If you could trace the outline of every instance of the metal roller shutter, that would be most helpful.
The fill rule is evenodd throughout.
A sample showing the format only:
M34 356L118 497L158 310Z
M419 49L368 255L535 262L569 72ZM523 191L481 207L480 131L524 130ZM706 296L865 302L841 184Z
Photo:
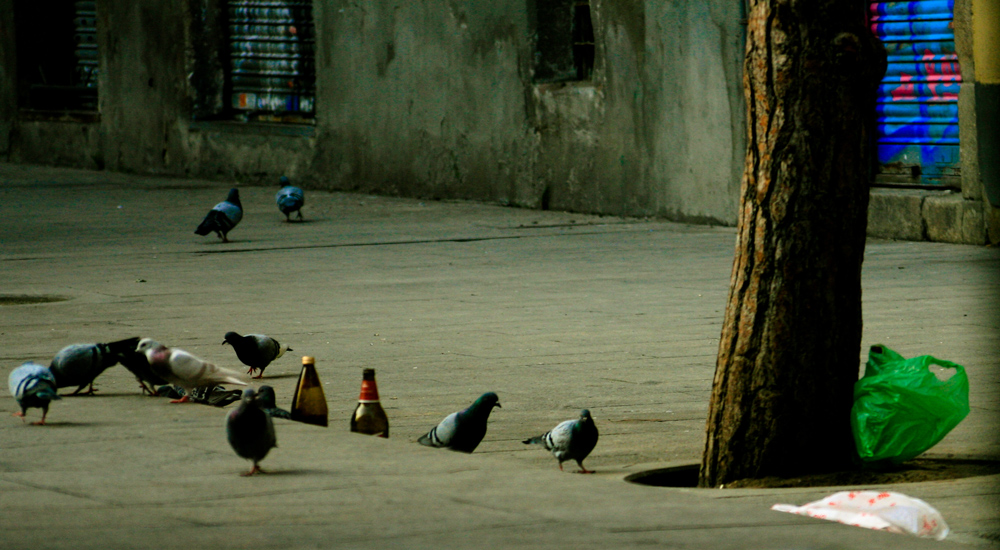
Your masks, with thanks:
M889 67L879 88L877 104L877 152L879 168L876 178L877 183L940 186L959 186L959 150L958 95L962 78L956 53L953 26L953 0L924 0L903 2L876 2L870 4L871 28L887 49Z
M229 1L228 8L230 57L229 70L229 84L231 88L231 105L234 110L255 113L258 119L294 120L311 116L315 110L315 35L312 14L311 0L276 0L272 1Z

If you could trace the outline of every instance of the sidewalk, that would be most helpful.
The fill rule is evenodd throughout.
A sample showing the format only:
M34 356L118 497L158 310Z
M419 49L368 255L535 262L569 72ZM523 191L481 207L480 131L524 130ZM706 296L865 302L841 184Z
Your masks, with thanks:
M129 371L115 366L97 379L97 396L67 397L51 405L48 427L34 427L8 415L17 407L5 388L0 394L0 548L587 548L970 548L970 544L1000 547L1000 475L879 487L923 499L942 512L953 533L941 544L770 511L772 503L803 504L844 488L706 490L646 487L622 481L630 473L700 462L708 400L734 248L734 229L500 207L306 191L305 223L286 223L274 204L275 188L241 187L245 216L226 244L192 233L204 214L227 194L228 185L209 182L0 164L0 375L31 359L46 364L63 345L149 336L229 368L241 367L230 347L220 345L226 331L269 333L295 350L268 367L263 382L276 388L279 405L288 408L303 354L315 356L330 409L329 429L278 420L278 445L261 465L271 474L242 479L236 474L250 467L227 446L223 426L226 410L141 396ZM1000 249L913 242L870 241L864 267L864 348L880 342L907 356L930 354L966 365L971 382L972 413L929 455L1000 461ZM414 441L440 420L486 391L497 391L503 408L494 410L485 440L472 456L425 448ZM560 473L552 455L520 442L590 408L602 436L586 465L599 473L589 476ZM386 441L348 433L364 367L374 367L393 436ZM49 303L5 305L2 296L49 297Z

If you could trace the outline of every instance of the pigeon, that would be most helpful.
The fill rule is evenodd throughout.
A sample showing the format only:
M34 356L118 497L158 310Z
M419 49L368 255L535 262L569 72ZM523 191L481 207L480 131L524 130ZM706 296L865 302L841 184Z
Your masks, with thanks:
M223 242L228 242L227 234L239 223L243 216L242 206L239 197L238 189L234 188L229 191L226 200L215 205L208 213L195 231L196 234L204 236L214 231L221 238Z
M581 468L580 473L593 473L592 469L588 470L583 466L582 462L590 453L596 445L599 435L589 410L583 409L578 419L564 421L548 432L542 435L524 440L523 443L541 445L552 453L558 461L560 470L563 470L562 462L572 459L576 461Z
M241 378L239 373L215 365L205 361L183 350L169 348L150 339L145 338L139 341L137 351L144 353L153 372L164 379L170 384L179 386L185 390L185 395L179 399L172 400L171 403L181 403L189 401L193 390L200 387L222 384L248 385Z
M290 221L290 214L297 211L297 216L299 220L303 219L301 209L304 204L304 194L301 188L290 185L290 181L286 176L282 176L279 181L281 187L275 197L277 205L280 211L286 215L286 221Z
M494 407L501 407L497 395L491 391L479 397L469 408L453 413L444 418L438 425L419 438L418 442L424 445L434 447L442 447L461 452L472 453L482 440L487 430L487 421Z
M21 409L20 413L15 411L14 415L24 418L28 408L41 408L43 412L41 420L32 424L37 425L44 425L50 401L60 399L56 389L56 379L48 367L32 362L27 362L13 370L9 376L9 386L10 392L15 398Z
M287 346L281 344L273 338L259 334L249 334L242 336L235 332L227 332L224 336L223 345L228 343L232 346L241 362L250 367L246 374L252 374L254 370L259 370L260 374L254 377L258 379L263 377L263 371L271 362L280 357L287 351L294 351Z
M105 370L120 362L123 354L133 352L140 338L136 337L108 343L73 344L62 349L51 362L50 369L56 380L58 388L78 386L71 395L79 394L89 384L89 388L86 394L92 394L96 391L93 386L94 380Z
M258 473L266 473L259 467L258 463L265 458L271 448L276 446L276 437L272 419L270 415L263 411L255 400L255 392L252 388L248 388L243 391L241 403L227 414L226 429L228 441L238 456L253 461L253 466L251 470L240 475L248 476Z
M256 396L256 400L260 408L273 418L291 419L291 415L289 411L278 408L276 404L276 398L274 389L268 385L263 385L258 388Z
M144 353L132 348L132 350L121 354L118 361L135 376L140 385L142 393L152 396L156 396L160 394L156 387L165 385L169 383L162 377L154 373ZM151 341L154 346L160 343Z

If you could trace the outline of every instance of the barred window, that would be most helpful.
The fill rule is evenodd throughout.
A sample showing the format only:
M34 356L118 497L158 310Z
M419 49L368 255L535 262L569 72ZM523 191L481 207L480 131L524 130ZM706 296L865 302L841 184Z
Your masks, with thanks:
M226 72L227 95L236 119L281 122L308 122L315 114L315 27L313 21L311 0L243 0L228 2L228 64Z
M14 3L15 34L18 86L18 103L21 108L52 111L96 111L98 107L98 47L96 39L96 1L56 0L45 2L19 0Z
M534 47L534 81L539 83L552 82L583 81L591 79L595 60L595 41L589 0L528 0Z

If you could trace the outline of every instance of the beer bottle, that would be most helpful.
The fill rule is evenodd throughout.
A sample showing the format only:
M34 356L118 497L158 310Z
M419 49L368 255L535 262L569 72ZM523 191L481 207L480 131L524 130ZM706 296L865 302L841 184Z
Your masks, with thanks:
M363 372L363 377L358 404L350 420L350 430L354 432L388 438L389 434L389 428L387 416L380 403L375 378L375 369L365 368Z
M315 358L305 355L302 359L303 366L293 397L291 415L292 420L323 426L328 426L328 410L324 392L315 367Z

